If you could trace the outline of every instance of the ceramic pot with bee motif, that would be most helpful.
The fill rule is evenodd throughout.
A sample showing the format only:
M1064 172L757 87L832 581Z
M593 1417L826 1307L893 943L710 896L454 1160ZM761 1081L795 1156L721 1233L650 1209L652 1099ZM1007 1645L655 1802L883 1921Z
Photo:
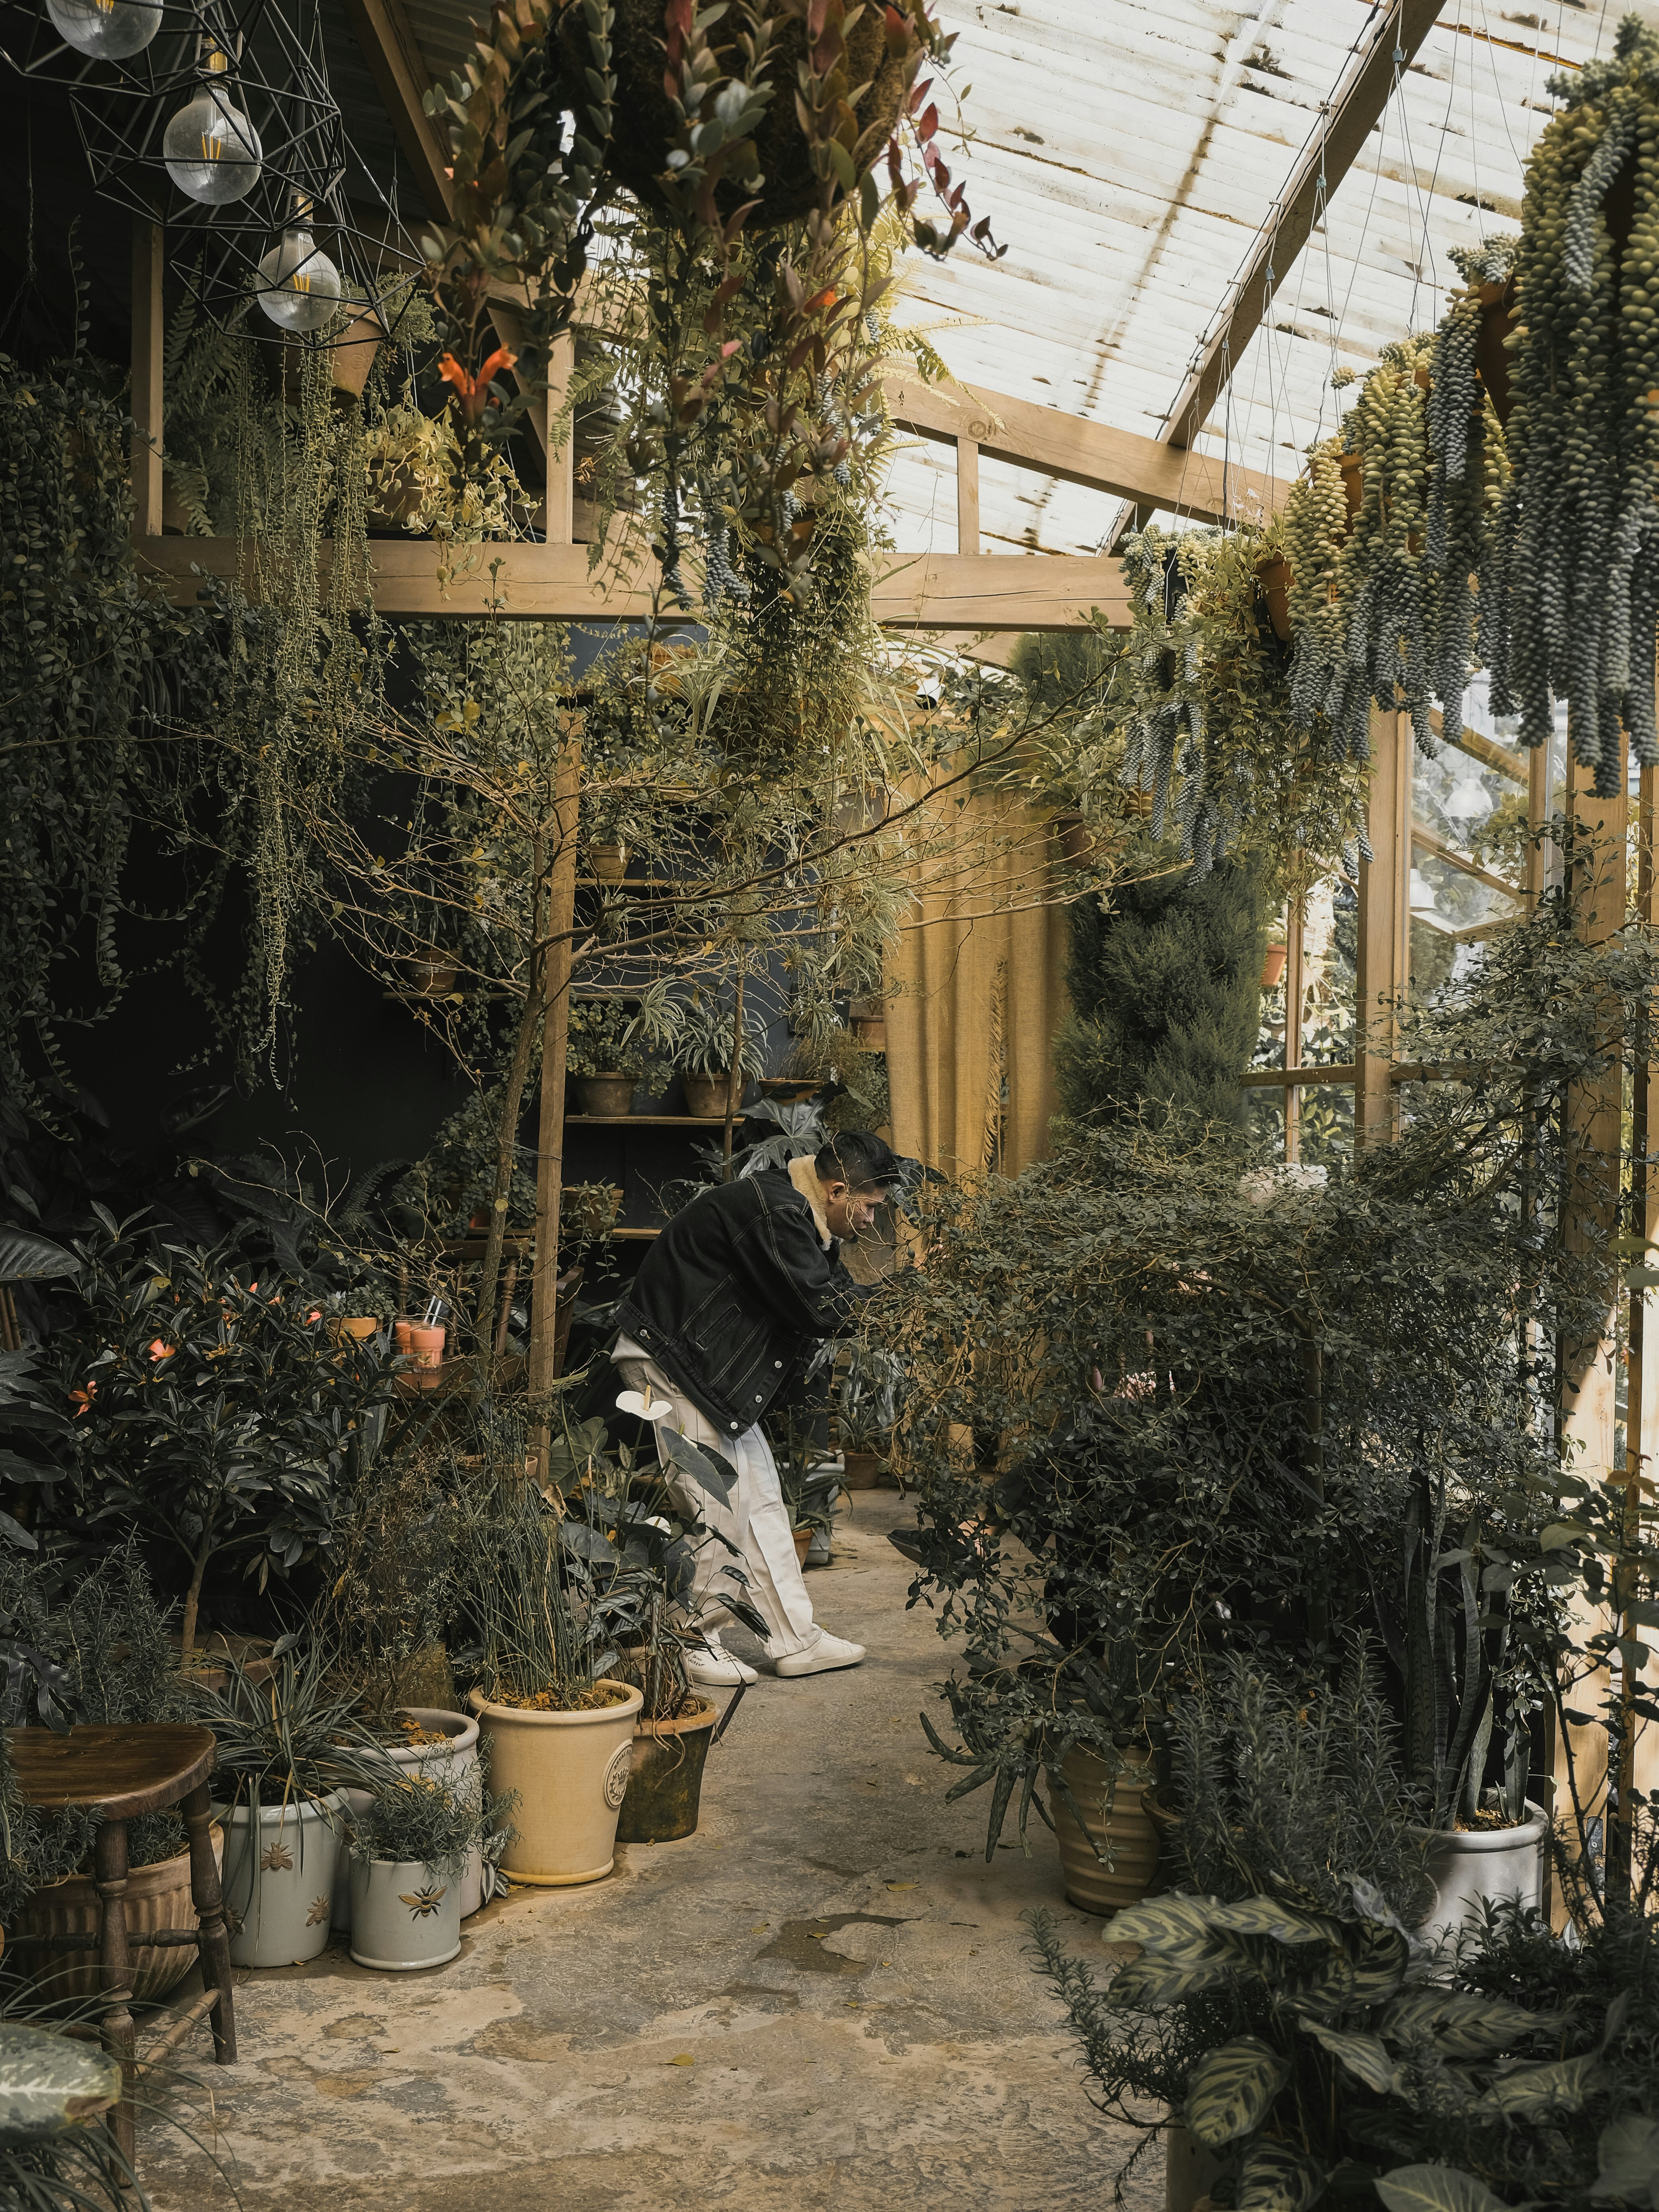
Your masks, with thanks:
M342 1802L337 1791L325 1797L252 1808L243 1804L214 1813L224 1827L223 1883L225 1905L237 1922L230 1940L230 1961L240 1967L296 1965L319 1955L328 1943Z
M461 1881L458 1878L420 1863L366 1858L353 1852L350 1863L351 1910L351 1957L367 1967L398 1972L436 1967L455 1959L460 1949Z

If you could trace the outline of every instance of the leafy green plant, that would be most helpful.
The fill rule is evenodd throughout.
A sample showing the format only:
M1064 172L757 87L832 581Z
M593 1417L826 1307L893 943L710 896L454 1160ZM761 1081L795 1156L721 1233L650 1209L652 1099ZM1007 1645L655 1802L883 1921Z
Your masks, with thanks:
M739 1071L744 1078L757 1079L764 1071L763 1045L767 1025L750 1006L743 1010L741 1045L738 1038L738 1018L735 1006L713 989L701 993L687 1004L672 1048L672 1065L688 1074L714 1078Z
M390 1360L374 1342L331 1344L303 1283L244 1279L228 1251L201 1252L167 1246L159 1256L143 1252L100 1208L100 1235L78 1242L82 1322L52 1346L64 1401L76 1408L70 1438L80 1498L94 1520L137 1527L184 1564L183 1646L188 1664L209 1567L234 1560L263 1588L328 1547L337 1493L348 1463L363 1458L373 1412L392 1397Z
M396 1780L386 1780L372 1795L367 1807L349 1813L347 1834L350 1848L359 1857L401 1863L422 1863L434 1879L459 1880L467 1855L483 1841L486 1830L504 1824L517 1800L517 1792L487 1802L480 1789L465 1778L449 1779L423 1771L418 1761L413 1767L398 1767Z
M425 1434L417 1434L379 1455L361 1476L337 1515L329 1580L310 1618L343 1684L355 1695L367 1720L383 1725L406 1698L406 1677L424 1652L442 1643L455 1601L455 1555L459 1514L454 1490L461 1477L452 1452Z
M342 1784L374 1789L396 1771L360 1711L356 1696L340 1689L326 1654L316 1641L290 1634L276 1645L274 1672L255 1671L232 1658L223 1688L191 1685L191 1714L212 1729L217 1747L214 1789L220 1800L239 1807L289 1806L325 1798Z
M612 998L577 1000L570 1007L567 1063L569 1073L578 1075L628 1074L639 1081L654 1054L672 1048L683 1026L683 1008L660 987L635 1004Z
M521 1450L515 1465L509 1454L487 1455L462 1496L456 1556L459 1605L474 1638L477 1685L489 1699L574 1711L592 1699L595 1672L582 1620L570 1596L570 1569L560 1516L525 1475Z

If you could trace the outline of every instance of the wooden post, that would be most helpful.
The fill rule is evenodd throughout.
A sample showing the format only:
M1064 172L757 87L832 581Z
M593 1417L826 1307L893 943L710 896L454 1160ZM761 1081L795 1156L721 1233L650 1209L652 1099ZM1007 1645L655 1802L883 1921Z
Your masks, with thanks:
M131 408L134 425L131 467L134 502L132 532L137 540L161 535L163 494L162 441L164 308L163 295L164 240L161 223L135 216L132 224L131 383Z
M1603 1249L1618 1229L1625 1040L1612 1036L1607 1070L1599 1079L1574 1087L1566 1106L1565 1187L1560 1194L1561 1234L1569 1253ZM1590 774L1569 755L1565 799L1567 850L1576 933L1587 945L1605 943L1623 927L1626 909L1627 809L1625 759L1621 747L1618 792L1609 799L1595 795ZM1559 1358L1560 1442L1576 1472L1589 1481L1606 1481L1624 1472L1615 1468L1617 1289L1611 1286L1598 1331L1561 1344ZM1569 1749L1580 1803L1588 1814L1601 1801L1607 1778L1607 1736L1599 1723L1583 1728L1567 1723L1567 1741L1554 1750L1555 1813L1565 1820L1572 1816L1572 1798L1567 1785ZM1586 1609L1574 1626L1591 1632L1603 1624ZM1596 1701L1586 1686L1576 1700L1583 1706ZM1559 1925L1563 1911L1558 1897L1554 1914Z
M532 1400L546 1397L555 1379L558 1264L569 988L571 976L581 742L574 735L567 740L557 766L555 814L556 844L550 866L547 925L550 942L544 968L544 1026L538 1145L537 1196L527 1386Z
M1301 1066L1300 1039L1304 981L1304 902L1299 899L1286 902L1286 962L1284 980L1285 987L1284 1065L1287 1070ZM1296 1163L1299 1156L1299 1089L1288 1083L1284 1091L1284 1158L1288 1164Z
M568 398L574 372L574 337L568 333L555 340L549 362L544 443L547 467L547 493L544 516L544 536L549 544L570 544L574 540L574 422L567 424L562 442L556 446L554 434Z
M978 443L970 439L958 438L957 441L956 501L957 505L957 550L961 555L978 556L981 544L981 522Z
M1529 749L1528 756L1528 825L1534 841L1550 818L1549 772L1551 748L1547 743ZM1526 854L1524 887L1529 908L1534 906L1545 886L1547 854L1542 842L1529 841Z
M1360 861L1356 994L1355 1149L1391 1139L1396 1126L1392 1074L1397 1024L1396 1007L1409 980L1409 921L1407 882L1411 864L1412 732L1408 716L1372 709L1370 721L1372 765L1367 830L1373 858Z

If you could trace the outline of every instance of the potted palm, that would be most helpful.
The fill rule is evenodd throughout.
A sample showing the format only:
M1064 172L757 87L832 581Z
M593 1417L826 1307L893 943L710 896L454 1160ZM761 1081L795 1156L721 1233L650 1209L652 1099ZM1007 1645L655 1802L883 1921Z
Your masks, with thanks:
M501 1855L501 1869L516 1881L537 1886L566 1886L601 1879L612 1868L617 1815L626 1790L635 1721L644 1703L639 1688L599 1674L571 1590L572 1568L558 1515L525 1476L521 1457L480 1468L463 1545L462 1599L477 1631L476 1683L467 1701L478 1719L493 1777L520 1804L514 1837Z
M359 1715L355 1699L339 1690L314 1642L302 1650L296 1637L287 1637L276 1646L277 1669L269 1679L258 1680L234 1662L224 1690L193 1692L193 1716L212 1729L218 1746L215 1782L225 1835L223 1883L226 1905L240 1923L229 1943L232 1963L249 1966L287 1966L318 1956L328 1942L345 1784L372 1790L397 1773Z
M737 1009L711 994L701 996L685 1009L681 1030L672 1049L672 1065L681 1073L688 1114L696 1118L723 1119L740 1105L746 1084L763 1074L764 1024L745 1009L739 1047Z
M499 1826L511 1804L485 1800L474 1768L462 1775L449 1759L414 1762L363 1796L349 1815L351 1954L360 1965L400 1972L445 1964L459 1953L463 1889L469 1864L481 1851L487 1828Z

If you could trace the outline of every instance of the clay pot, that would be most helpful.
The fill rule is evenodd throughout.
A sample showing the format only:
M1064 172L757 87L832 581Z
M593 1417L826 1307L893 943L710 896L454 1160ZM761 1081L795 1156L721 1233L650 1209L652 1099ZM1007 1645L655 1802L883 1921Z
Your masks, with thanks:
M1063 1758L1061 1772L1085 1819L1083 1829L1057 1793L1051 1802L1068 1902L1091 1914L1108 1916L1143 1898L1154 1877L1158 1862L1158 1835L1142 1797L1153 1781L1151 1767L1124 1765L1118 1772L1109 1812L1102 1808L1109 1782L1106 1763L1085 1747L1074 1745ZM1109 1869L1096 1857L1093 1838L1109 1844L1113 1862Z
M1210 2190L1221 2176L1224 2160L1204 2146L1182 2125L1173 2122L1164 2130L1166 2163L1165 2179L1165 2212L1200 2212L1200 2206L1208 2206Z
M1283 981L1287 958L1288 945L1280 943L1269 945L1266 949L1260 987L1265 990L1275 988Z
M490 1783L495 1792L520 1791L520 1804L512 1819L518 1833L503 1853L501 1866L515 1881L536 1886L570 1886L599 1880L611 1871L618 1816L626 1791L636 1720L644 1699L635 1686L603 1681L597 1686L626 1691L625 1698L588 1711L539 1711L493 1704L475 1690L468 1700L490 1746Z
M879 1486L878 1475L880 1455L870 1450L843 1449L843 1486L848 1490L872 1490Z
M1094 857L1095 843L1094 835L1079 814L1070 813L1057 817L1054 825L1061 857L1069 866L1082 866L1089 865Z
M1289 610L1289 594L1293 580L1293 571L1290 562L1282 560L1258 562L1255 571L1258 585L1262 593L1274 634L1284 642L1290 642L1292 635Z
M795 1528L791 1533L799 1564L804 1571L815 1531L809 1528Z
M580 1239L595 1239L608 1235L621 1210L624 1194L622 1188L612 1186L605 1192L567 1186L562 1192L561 1235Z
M190 1974L198 1954L192 1946L157 1947L145 1939L164 1930L193 1928L197 1919L191 1891L190 1858L188 1851L129 1872L124 1899L132 1964L134 2000L146 2005L161 2002ZM30 1973L42 1984L38 1994L52 2001L85 2002L102 1994L98 1943L102 1911L93 1875L74 1875L36 1891L13 1925L13 1937L86 1934L86 1950L25 1952ZM224 1835L217 1822L210 1830L216 1863L222 1869Z
M409 1972L441 1966L458 1957L461 1946L460 1884L442 1874L434 1878L423 1863L364 1859L352 1854L349 1866L350 1955L356 1964L381 1971Z
M740 1105L745 1079L740 1075L727 1073L708 1076L684 1073L682 1079L688 1115L695 1118L725 1119L729 1105L734 1112Z
M1503 283L1481 284L1478 292L1481 312L1476 356L1477 372L1501 424L1507 425L1513 404L1510 386L1510 356L1505 343L1516 326L1515 283L1512 276Z
M629 859L629 848L624 843L596 846L590 849L594 879L602 883L618 883L625 878Z
M337 1344L346 1341L368 1342L378 1334L380 1324L374 1316L336 1317L330 1324L331 1340Z
M331 381L336 393L350 399L361 398L386 335L382 324L372 310L365 308L357 313L331 349Z
M617 1119L629 1115L638 1079L632 1074L611 1073L574 1077L580 1109L586 1115Z
M450 1787L477 1789L479 1729L477 1719L451 1710L408 1706L398 1709L426 1734L447 1739L442 1743L392 1743L385 1747L387 1757L396 1766L416 1769L428 1778ZM353 1929L353 1856L343 1848L337 1863L331 1917L336 1929ZM483 1856L477 1846L469 1853L460 1880L453 1886L459 1917L466 1917L482 1905ZM348 1813L356 1815L368 1810L371 1796L369 1790L347 1787L339 1793ZM378 1959L359 1960L368 1965L384 1963Z
M336 1796L259 1808L240 1805L222 1814L227 1832L224 1876L225 1903L242 1923L230 1942L230 1961L240 1966L277 1966L301 1963L319 1954L327 1946L338 1844L337 1827L341 1800Z
M234 1659L241 1665L252 1682L265 1681L276 1672L277 1662L272 1656L271 1640L217 1632L198 1635L192 1646L191 1662L185 1676L188 1686L217 1692L228 1688L231 1676L226 1660ZM176 1630L169 1634L169 1642L175 1654L182 1657L182 1636Z
M1362 507L1364 497L1363 471L1363 456L1358 453L1345 453L1339 456L1339 465L1342 477L1350 527Z
M410 956L401 963L411 992L420 996L447 996L456 989L459 974L458 963L445 956L434 954L430 956Z
M409 1356L411 1351L410 1334L414 1325L411 1322L399 1319L393 1322L392 1328L394 1352L398 1355Z
M701 1785L718 1711L712 1699L699 1698L693 1711L676 1719L636 1723L628 1784L617 1826L617 1841L629 1844L662 1843L693 1835L698 1826Z
M444 1327L428 1328L413 1324L409 1330L410 1352L418 1371L421 1387L433 1387L441 1365L446 1334Z

